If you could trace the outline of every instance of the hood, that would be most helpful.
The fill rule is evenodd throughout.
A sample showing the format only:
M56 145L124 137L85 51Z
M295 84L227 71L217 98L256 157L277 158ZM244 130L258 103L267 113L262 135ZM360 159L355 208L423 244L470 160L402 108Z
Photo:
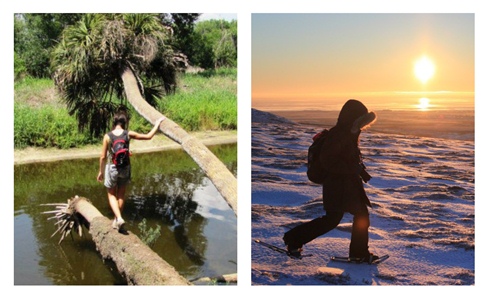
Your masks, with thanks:
M363 130L367 128L373 124L376 120L376 114L372 111L365 114L356 119L351 128L351 133L357 133L361 130Z
M361 130L373 124L376 119L376 114L373 112L369 112L364 104L357 100L351 99L346 102L342 108L339 114L337 125L338 126L348 129L350 129L352 133L357 133Z

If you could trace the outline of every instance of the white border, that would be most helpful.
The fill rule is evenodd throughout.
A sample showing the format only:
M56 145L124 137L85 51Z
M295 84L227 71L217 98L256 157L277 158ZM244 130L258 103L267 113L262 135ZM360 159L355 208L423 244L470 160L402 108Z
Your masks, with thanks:
M408 287L399 289L390 287L367 288L357 287L318 287L281 287L251 286L251 212L251 152L250 148L251 140L250 124L251 114L251 13L332 13L336 12L365 13L381 12L390 13L475 13L476 73L476 179L478 183L476 187L476 250L477 254L487 252L485 241L486 233L482 228L486 227L486 222L483 218L486 211L486 189L483 182L487 170L486 160L483 156L488 150L484 144L485 116L480 117L486 110L486 102L488 98L486 90L487 82L486 40L488 36L486 31L488 15L485 1L466 0L462 1L431 1L427 0L393 1L362 1L358 0L326 1L301 0L297 1L250 0L246 1L202 0L159 1L155 0L121 1L86 0L80 1L51 1L17 0L15 1L2 1L0 13L2 49L2 92L1 107L3 124L7 132L3 139L7 143L2 152L2 165L12 165L13 153L13 55L13 13L24 12L167 12L238 13L238 141L238 190L239 194L238 239L238 264L239 282L237 287L179 287L115 288L83 287L82 293L72 289L64 289L67 295L74 298L85 298L91 294L110 296L148 296L194 295L201 296L207 293L214 298L226 298L230 296L284 296L288 298L301 297L309 295L346 297L363 294L368 291L377 298L390 297L399 291L424 296L428 295L474 296L487 286L485 263L480 257L476 259L475 279L476 287L422 288ZM5 239L11 246L3 246L3 256L6 266L2 266L1 286L12 287L17 295L30 294L30 295L53 292L52 288L38 287L13 287L13 260L13 236L8 235L13 233L13 174L7 170L2 182L7 192L2 192L4 205L2 209L2 230Z

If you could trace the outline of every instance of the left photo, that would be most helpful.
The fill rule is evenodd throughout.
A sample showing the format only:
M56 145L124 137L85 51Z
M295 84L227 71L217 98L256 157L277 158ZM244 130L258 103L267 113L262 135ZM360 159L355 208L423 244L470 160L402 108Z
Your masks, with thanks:
M237 285L237 14L173 13L19 13L14 16L14 285Z

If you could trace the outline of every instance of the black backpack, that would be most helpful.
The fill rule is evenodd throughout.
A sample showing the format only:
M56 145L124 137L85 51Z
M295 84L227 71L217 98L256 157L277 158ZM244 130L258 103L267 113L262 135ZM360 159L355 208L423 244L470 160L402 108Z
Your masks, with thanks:
M112 153L112 163L118 167L122 167L130 164L130 158L129 143L127 131L124 131L120 136L116 136L111 132L108 133L112 141L112 145L111 149Z
M325 170L322 166L320 159L320 153L325 143L329 130L325 129L317 134L313 137L313 142L311 146L310 146L308 150L307 171L307 176L311 182L319 184L323 184L326 174Z

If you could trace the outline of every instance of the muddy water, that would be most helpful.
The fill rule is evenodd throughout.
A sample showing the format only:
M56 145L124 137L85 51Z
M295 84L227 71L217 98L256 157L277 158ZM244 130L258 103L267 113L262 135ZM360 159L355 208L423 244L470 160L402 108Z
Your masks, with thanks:
M188 280L237 272L237 218L210 181L187 154L182 151L166 151L132 156L132 181L127 190L126 203L123 214L127 229L142 237L141 222L146 221L146 231L160 227L160 235L151 248ZM108 219L113 217L107 201L105 188L96 179L98 168L98 159L45 163L14 166L14 285L105 285L126 284L111 261L102 261L86 229L83 236L73 235L58 245L59 235L51 236L55 231L54 220L48 220L50 215L41 213L52 209L42 204L53 203L65 203L67 199L77 195L87 197ZM237 176L237 145L214 146L210 148L226 165Z

